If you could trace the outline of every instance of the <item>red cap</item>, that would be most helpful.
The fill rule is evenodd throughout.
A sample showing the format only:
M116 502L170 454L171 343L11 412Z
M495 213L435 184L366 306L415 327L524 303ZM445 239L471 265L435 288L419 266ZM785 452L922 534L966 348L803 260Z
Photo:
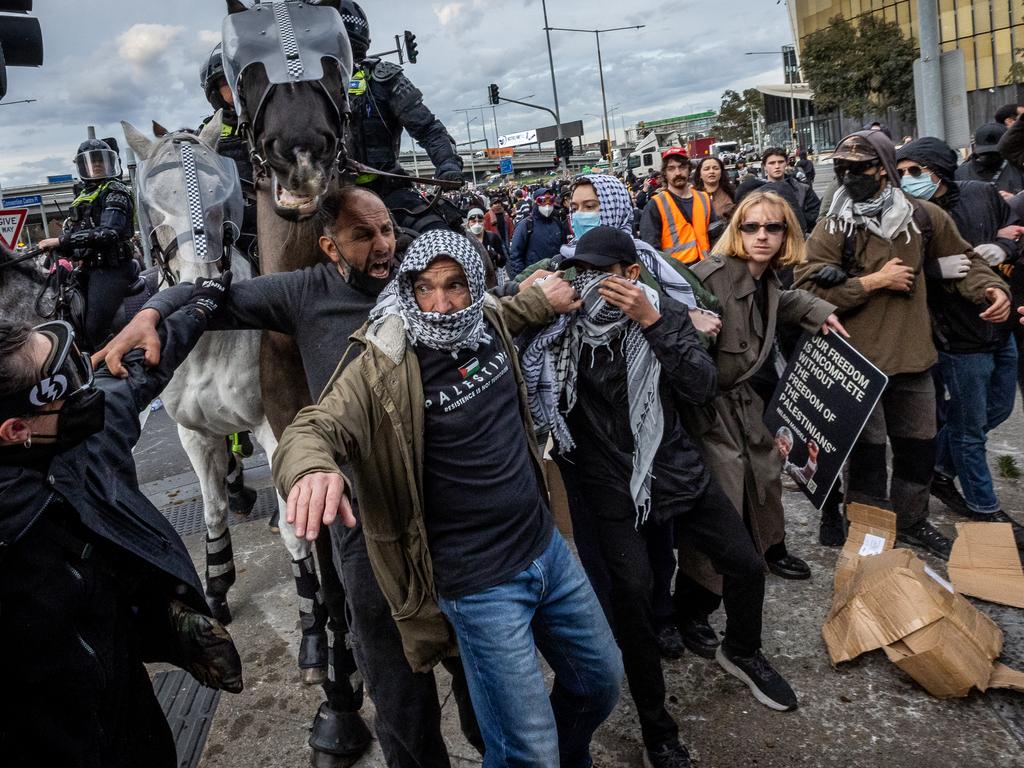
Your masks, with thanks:
M673 147L662 153L662 159L665 160L674 157L689 161L689 158L685 148L679 147Z

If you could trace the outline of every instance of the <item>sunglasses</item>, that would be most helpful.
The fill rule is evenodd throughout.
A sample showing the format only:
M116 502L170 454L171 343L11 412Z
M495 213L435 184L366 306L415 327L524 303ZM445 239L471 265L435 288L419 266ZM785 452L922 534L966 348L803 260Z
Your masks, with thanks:
M927 172L927 169L917 165L914 165L904 168L897 169L901 178L908 174L914 178L919 178L923 173Z
M65 398L79 391L92 386L94 375L90 357L78 349L75 340L75 333L71 325L63 321L52 321L35 327L35 331L49 338L53 347L44 366L44 377L31 386L10 395L0 404L0 420L28 414L38 410L49 404Z
M468 221L482 221L484 220L484 216L479 215L476 215L468 217Z
M786 231L787 227L786 222L767 222L763 223L753 222L745 222L739 225L737 229L746 234L756 234L763 228L767 234L779 234Z
M844 161L836 161L833 165L836 176L841 179L844 176L849 173L856 175L861 175L865 174L871 169L880 167L881 163L879 160L871 160L867 161L856 162Z

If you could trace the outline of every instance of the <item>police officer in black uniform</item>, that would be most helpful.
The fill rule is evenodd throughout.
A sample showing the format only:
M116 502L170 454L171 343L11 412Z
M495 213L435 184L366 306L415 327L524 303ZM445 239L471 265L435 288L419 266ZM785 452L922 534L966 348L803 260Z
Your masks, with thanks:
M53 251L80 266L78 280L85 298L85 317L79 340L82 347L91 350L100 348L110 334L112 321L138 274L138 265L134 262L131 240L134 233L132 196L128 188L120 182L121 170L119 156L104 141L89 139L79 146L75 161L78 175L84 187L71 206L69 218L60 237L44 239L38 245L44 250Z
M375 169L395 174L406 175L398 159L404 129L423 147L435 167L435 178L463 182L463 162L447 129L423 103L422 94L403 73L402 68L390 62L367 57L370 42L369 23L359 4L350 0L341 0L339 7L350 41L356 67L349 85L350 121L349 153L352 158ZM356 180L379 194L396 217L399 226L422 232L435 228L461 228L462 214L444 200L429 211L422 211L427 201L407 182L390 178L369 176Z
M217 153L234 161L237 167L242 187L244 203L242 231L234 245L247 257L254 268L254 274L258 272L257 237L257 220L253 165L251 159L250 147L238 130L238 118L234 108L232 92L226 80L221 55L221 45L219 42L200 69L200 82L209 103L216 110L222 110L222 129L216 148ZM200 130L214 116L210 115L201 123Z

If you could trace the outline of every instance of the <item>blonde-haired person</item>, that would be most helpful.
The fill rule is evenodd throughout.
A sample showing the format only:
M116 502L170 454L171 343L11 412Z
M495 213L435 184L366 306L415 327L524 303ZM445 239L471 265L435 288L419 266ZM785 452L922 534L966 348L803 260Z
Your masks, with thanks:
M804 236L792 209L778 193L757 191L744 198L735 208L728 227L709 258L693 266L693 271L720 301L723 327L712 353L718 369L718 391L699 437L707 465L745 521L756 546L772 572L783 578L804 579L811 573L805 562L787 553L780 476L783 460L762 420L764 408L778 381L781 358L775 341L779 324L799 326L811 331L847 333L834 314L834 306L804 290L783 290L775 272L803 260ZM706 618L720 603L721 581L707 558L681 543L675 602L685 643L695 652L711 657L718 640Z

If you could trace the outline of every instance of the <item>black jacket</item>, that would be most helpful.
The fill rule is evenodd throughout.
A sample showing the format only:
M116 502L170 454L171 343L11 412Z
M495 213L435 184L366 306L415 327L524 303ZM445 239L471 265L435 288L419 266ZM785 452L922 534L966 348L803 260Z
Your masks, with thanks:
M686 511L706 491L710 475L680 416L681 410L710 402L717 392L717 371L711 357L702 345L685 306L662 294L661 298L661 319L642 332L662 367L659 388L664 414L663 438L655 458L651 518L662 521ZM586 484L605 485L618 496L629 495L629 479L632 472L633 440L629 425L626 361L617 339L609 345L592 350L585 344L578 367L577 403L566 419L578 448L569 457L576 463L579 479Z
M1024 169L1007 159L1001 167L991 171L984 169L978 165L973 157L957 168L955 175L956 181L980 181L993 184L1001 191L1005 191L1015 194L1024 188Z
M80 444L53 457L46 472L4 463L0 468L0 559L7 547L16 543L50 504L60 499L78 513L81 523L93 533L147 563L167 577L169 589L177 589L176 596L192 608L208 615L203 589L191 559L178 534L139 489L132 452L141 432L138 414L165 388L178 364L188 355L207 325L204 314L192 306L172 314L159 328L162 344L160 365L145 370L140 350L125 358L129 378L121 380L102 368L96 375L96 385L105 392L105 428Z
M424 149L435 167L435 176L462 171L463 162L456 150L455 144L445 127L423 103L421 93L396 65L376 59L367 59L357 68L349 87L351 122L349 152L353 158L374 168L392 173L405 173L398 161L403 129ZM382 196L396 186L395 182L380 180L370 186Z
M1005 344L1015 319L1014 312L1006 323L994 324L981 320L978 316L988 305L984 303L976 304L968 301L953 288L952 284L926 272L929 309L932 319L934 341L939 350L955 354L991 352L998 350ZM1007 254L1007 264L1014 268L1019 255L1018 245L1014 241L997 238L997 231L1003 227L1016 222L1016 218L993 184L977 181L946 182L948 191L943 197L931 199L950 214L963 238L973 246L983 243L997 243Z
M112 180L99 185L87 185L70 206L68 225L60 237L58 251L64 256L85 262L89 266L115 266L132 257L132 250L129 242L133 234L133 205L130 190L118 181Z
M816 225L822 202L811 186L789 176L777 181L769 181L750 176L742 181L737 189L736 196L737 204L747 195L756 190L767 191L774 191L785 199L794 212L804 233L810 233Z

